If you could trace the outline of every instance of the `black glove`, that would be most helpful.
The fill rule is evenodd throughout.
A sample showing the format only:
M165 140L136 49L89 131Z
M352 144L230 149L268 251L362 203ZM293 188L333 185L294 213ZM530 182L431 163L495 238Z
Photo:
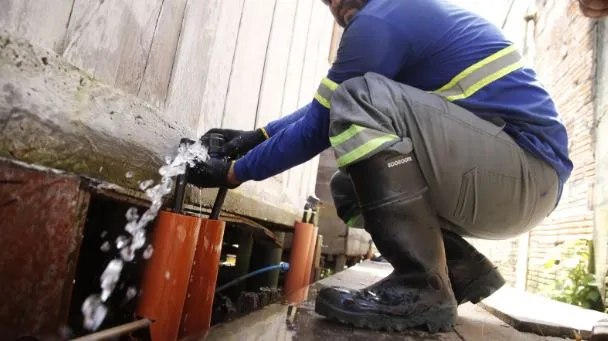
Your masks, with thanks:
M239 185L232 185L228 183L228 172L231 166L231 162L224 159L214 158L209 158L206 162L196 161L194 166L190 168L187 174L187 182L199 188L215 188L222 187L235 188Z
M223 136L225 140L225 142L222 148L219 156L227 156L232 158L236 158L245 154L259 144L266 140L266 135L262 128L250 131L246 131L214 128L208 131L200 138L203 145L207 147L210 145L207 143L210 134L219 134Z

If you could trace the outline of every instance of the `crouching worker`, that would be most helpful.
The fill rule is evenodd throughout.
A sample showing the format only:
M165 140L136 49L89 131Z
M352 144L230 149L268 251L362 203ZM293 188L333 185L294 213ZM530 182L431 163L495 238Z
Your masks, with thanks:
M476 15L444 0L324 0L340 25L345 28L335 61L310 103L294 113L254 131L212 129L208 133L222 133L227 141L225 154L245 155L233 163L215 159L194 168L188 181L200 187L236 186L245 181L265 179L309 160L327 148L333 148L339 170L331 184L341 217L347 222L359 220L362 227L370 233L377 248L395 270L385 279L365 289L354 291L328 287L319 292L315 308L318 313L364 328L396 330L425 326L432 331L448 329L455 324L458 303L483 299L503 285L504 281L492 264L460 236L490 239L510 238L530 230L553 211L572 169L567 150L567 136L551 97L538 81L533 70L525 66L521 55L496 26Z

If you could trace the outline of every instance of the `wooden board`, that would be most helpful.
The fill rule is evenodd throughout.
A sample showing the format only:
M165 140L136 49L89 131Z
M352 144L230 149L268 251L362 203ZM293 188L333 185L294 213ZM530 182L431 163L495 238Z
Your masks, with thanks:
M163 1L156 27L154 30L154 36L148 56L147 63L139 84L137 92L139 97L161 108L166 99L167 95L180 34L184 16L185 6L188 0L174 0L172 1Z
M290 56L287 71L287 77L284 87L282 108L281 112L285 115L290 114L298 108L299 93L302 74L302 70L306 48L307 37L312 14L313 1L298 1L295 23L293 30L292 40L289 54Z
M302 67L302 73L299 90L297 106L301 107L309 103L313 98L316 90L321 80L317 78L317 72L318 60L320 56L319 51L321 47L319 43L323 36L329 35L325 25L329 11L327 6L320 1L315 1L313 4L309 27L306 42L306 47L304 55L304 61Z
M596 311L590 310L556 301L538 295L507 287L503 287L493 295L485 299L482 303L484 307L506 322L518 329L524 331L540 333L544 335L572 337L575 333L579 333L585 338L590 337L594 324L603 319L607 319L608 315Z
M470 304L460 305L458 312L459 314L454 332L431 335L418 332L409 337L407 333L398 334L390 333L379 333L359 330L354 333L359 334L361 340L380 338L382 340L435 340L434 336L439 336L439 339L450 340L479 341L483 340L502 341L512 340L533 341L557 341L557 338L545 337L534 334L520 332L501 321L480 307ZM383 278L392 271L391 264L366 261L344 271L329 277L319 282L318 286L340 286L352 289L359 289L369 285ZM314 297L314 290L312 296Z
M217 25L216 38L211 49L210 67L208 70L203 95L203 101L200 116L197 127L197 136L202 135L206 131L212 128L221 127L226 97L228 90L230 75L233 64L236 43L244 4L244 0L233 0L231 1L222 1L221 8Z
M564 341L565 339L522 332L518 331L491 314L479 306L468 303L459 307L459 318L455 329L458 335L464 340L481 340L504 341L516 340L521 341L556 341L560 340Z
M392 267L385 263L377 263L366 261L322 280L310 286L308 299L297 309L288 308L284 305L274 304L235 321L213 327L205 341L221 340L226 341L274 340L285 341L289 340L300 341L366 341L370 340L391 341L437 340L446 341L483 341L487 340L498 341L516 340L529 341L556 341L560 339L519 332L477 306L466 304L459 307L459 315L455 329L449 332L431 334L421 331L410 331L399 333L373 332L329 321L314 312L314 300L319 289L324 286L340 286L352 289L360 289L381 279L392 271Z
M200 118L207 75L210 68L211 52L209 46L213 46L216 36L218 17L222 0L210 0L208 1L188 1L185 12L183 27L180 35L179 46L177 51L167 100L164 115L168 120L186 128L189 133L188 137L195 138L197 124Z
M224 112L222 122L222 127L234 129L249 130L254 128L256 120L256 114L260 92L271 26L275 9L276 0L268 0L261 2L253 0L246 0L244 7L236 47Z
M328 18L331 14L327 7L321 2L313 2L306 38L304 57L302 67L298 93L297 104L298 108L310 103L321 79L317 71L319 62L321 47L321 42L325 40L329 35L326 25ZM318 158L316 157L293 170L288 179L288 188L304 197L314 193L314 188L310 187L311 176L316 178Z
M290 50L297 5L296 1L277 1L272 26L264 71L263 79L256 116L256 127L261 127L273 120L282 116L282 102L285 82L287 77L287 67L291 57Z
M127 17L125 24L125 29L122 33L124 36L123 45L118 66L116 78L114 85L118 88L123 90L129 93L137 95L141 84L148 61L151 56L151 48L157 28L164 29L164 27L159 27L159 19L164 0L133 0L130 7L131 15ZM170 74L169 70L163 70L165 73ZM170 23L163 22L165 25Z
M145 6L147 0L134 0L133 4L120 0L95 1L81 0L75 0L67 31L63 56L71 63L86 70L92 75L108 84L115 85L123 61L127 63L132 63L131 58L138 59L134 63L139 64L139 69L129 70L130 76L138 72L140 78L145 65L155 24L158 17L158 9L162 0L151 1L152 7ZM129 55L129 51L134 52L138 50L146 52L138 52L138 55ZM123 53L127 53L126 57Z
M57 52L61 52L68 23L74 0L39 0L33 1L11 0L0 0L0 27L5 29L19 37L27 39L34 43Z
M287 77L284 85L281 115L287 115L295 111L298 107L300 84L306 48L307 37L312 14L313 2L299 1L297 8L290 49L290 57L287 69ZM296 179L301 179L302 171L302 166L297 166L282 175L282 181L284 185L284 189L289 192L294 193L298 190L295 184Z

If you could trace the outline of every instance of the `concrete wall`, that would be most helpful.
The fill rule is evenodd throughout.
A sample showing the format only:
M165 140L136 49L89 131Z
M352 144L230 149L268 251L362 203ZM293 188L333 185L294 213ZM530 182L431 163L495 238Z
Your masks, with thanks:
M174 0L136 0L127 2L119 0L44 0L34 1L0 0L0 29L2 40L0 47L0 119L5 130L0 141L0 156L72 171L94 178L134 188L137 180L152 177L166 155L170 155L181 137L195 138L211 127L253 129L289 113L311 100L318 83L329 67L328 60L333 21L328 9L319 1L273 0ZM257 218L275 220L279 223L291 224L307 196L314 192L318 157L307 163L261 183L246 184L232 194L251 204L260 203L280 213L266 216L257 213L257 207L243 207L243 200L232 200L226 209ZM126 171L134 172L134 179L123 178Z

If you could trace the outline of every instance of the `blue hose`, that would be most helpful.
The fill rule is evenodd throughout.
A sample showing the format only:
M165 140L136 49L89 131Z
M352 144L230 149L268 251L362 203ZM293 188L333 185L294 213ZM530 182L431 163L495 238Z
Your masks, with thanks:
M237 278L217 288L215 291L217 293L243 280L261 273L274 270L279 269L283 271L289 271L289 263L282 262L279 264L270 266L253 271L247 274Z

